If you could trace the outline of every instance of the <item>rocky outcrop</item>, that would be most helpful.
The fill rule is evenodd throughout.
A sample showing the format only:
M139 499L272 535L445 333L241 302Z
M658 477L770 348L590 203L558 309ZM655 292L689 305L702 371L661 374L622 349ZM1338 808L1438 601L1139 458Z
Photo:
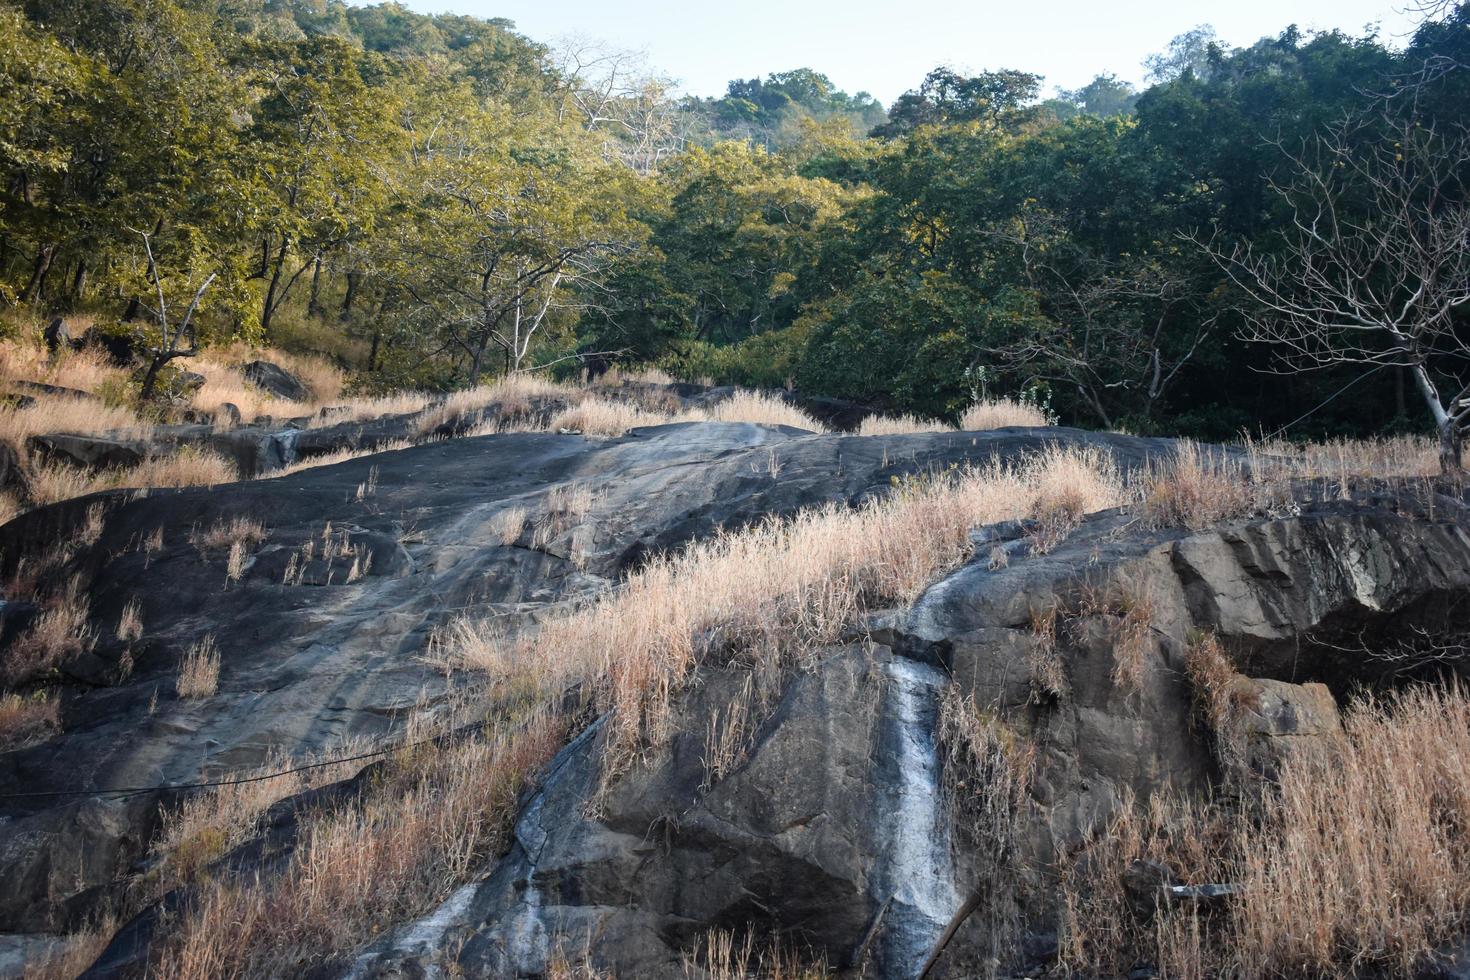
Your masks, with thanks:
M596 719L559 753L521 807L510 849L428 914L381 937L338 971L359 977L427 975L451 962L468 976L540 976L562 942L622 976L683 976L682 958L708 928L779 930L845 969L865 962L875 976L971 977L992 968L1042 969L1053 945L1048 890L1028 877L1107 820L1128 795L1219 785L1221 755L1198 723L1184 658L1201 633L1214 635L1234 660L1245 759L1260 778L1337 730L1336 704L1358 685L1398 682L1407 668L1369 652L1443 626L1470 592L1470 512L1458 497L1366 492L1194 530L1155 528L1128 512L1097 514L1044 554L1022 524L978 530L975 559L934 583L912 608L875 613L785 681L759 718L739 761L715 779L706 770L708 722L746 682L739 667L704 666L677 703L676 736L588 808L600 767ZM764 516L882 493L900 476L1078 441L1112 453L1126 469L1170 450L1166 442L1057 429L880 437L816 436L744 423L645 428L613 440L528 432L433 443L258 483L107 498L102 532L55 574L79 579L98 624L114 624L127 602L140 601L145 635L126 680L67 687L60 737L0 756L0 877L19 886L0 905L0 932L54 933L120 897L145 863L162 793L56 800L5 795L175 784L398 729L410 707L444 699L457 683L421 659L429 632L463 607L496 614L514 630L607 588L648 556ZM949 794L940 702L962 693L1034 756L1034 776L1004 843L963 815ZM90 500L33 511L0 529L0 576L82 525ZM203 703L177 700L170 686L180 652L209 632L223 655L219 692ZM574 526L506 541L500 514L517 507L538 522L554 489L586 486L593 501ZM240 517L266 526L236 581L227 576L224 557L190 542L191 532ZM103 959L96 976L134 971L148 913ZM300 558L329 526L345 550ZM997 853L1014 854L1014 879L997 889ZM288 800L266 823L285 834L293 812ZM89 656L114 663L123 647L102 641ZM366 574L349 575L347 555L372 558Z

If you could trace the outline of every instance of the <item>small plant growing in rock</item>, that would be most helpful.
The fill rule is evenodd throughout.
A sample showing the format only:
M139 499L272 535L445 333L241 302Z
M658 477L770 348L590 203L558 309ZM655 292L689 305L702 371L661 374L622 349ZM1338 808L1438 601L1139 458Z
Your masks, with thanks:
M59 702L47 692L37 692L33 695L7 694L0 695L0 750L8 750L60 728Z
M220 669L220 656L213 635L206 635L191 645L184 655L176 682L176 692L182 699L201 699L213 696L217 692Z
M1054 606L1044 610L1036 609L1031 610L1031 631L1035 641L1027 656L1027 672L1032 702L1039 704L1059 701L1070 692L1070 686L1058 647L1057 627L1058 611Z
M117 639L125 643L137 643L143 635L143 626L141 614L141 606L136 598L128 601L119 617L119 621L115 634Z
M80 580L73 578L63 594L53 598L31 628L14 641L0 663L0 680L10 686L16 686L50 673L69 657L91 648L97 637L88 623L90 608L87 598L80 593Z

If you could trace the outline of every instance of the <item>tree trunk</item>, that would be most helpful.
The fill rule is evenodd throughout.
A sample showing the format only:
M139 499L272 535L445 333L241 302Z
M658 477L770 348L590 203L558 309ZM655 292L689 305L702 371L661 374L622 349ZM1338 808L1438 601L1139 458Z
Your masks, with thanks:
M319 303L320 287L320 281L322 265L321 256L317 255L313 261L313 268L308 306L308 316L312 317L321 318L324 312Z
M378 359L381 337L381 333L378 329L373 332L367 368L369 372L376 372L378 369Z
M1443 475L1453 475L1463 472L1463 460L1462 443L1458 426L1454 419L1448 418L1438 422L1439 460Z
M347 272L346 277L346 289L340 310L340 317L345 320L350 316L359 283L360 274L356 272Z
M128 305L121 317L123 322L130 322L134 321L139 317L141 310L141 300L137 295L130 297Z
M139 397L140 401L146 402L152 396L156 382L157 376L162 367L169 361L168 355L154 355L151 359L142 383Z
M81 256L78 260L71 286L69 301L74 307L82 302L87 277L87 265L85 256Z
M270 329L272 317L279 302L277 295L285 260L289 246L289 236L283 236L282 240L275 259L269 283L264 300L261 321L262 334L266 340L270 341Z
M54 244L42 244L38 250L31 277L20 297L23 302L34 302L40 297L46 275L53 261L56 247Z

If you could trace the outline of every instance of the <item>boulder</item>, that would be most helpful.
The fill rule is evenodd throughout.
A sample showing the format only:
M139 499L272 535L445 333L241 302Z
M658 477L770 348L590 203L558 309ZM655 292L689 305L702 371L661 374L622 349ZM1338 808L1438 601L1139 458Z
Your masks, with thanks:
M234 403L224 402L215 409L215 424L224 427L233 427L241 425L243 421L243 416L240 409Z
M63 318L58 316L54 318L43 332L43 338L50 353L54 355L61 349L71 349L75 342Z
M111 438L104 436L88 436L57 433L30 437L29 448L50 460L92 471L138 465L148 454L149 444L143 441Z
M204 386L207 380L205 376L196 372L186 371L180 371L177 377L175 383L179 391L184 394L191 394L196 392Z
M306 385L288 371L273 363L262 360L255 360L245 365L242 370L242 375L247 382L277 398L293 401L304 401L310 399L310 393Z
M127 367L132 366L138 355L141 346L136 335L129 333L121 333L105 331L93 325L84 332L81 339L81 346L93 346L104 350L116 366Z
M8 382L10 388L36 396L45 396L88 401L102 401L99 397L91 393L82 390L36 382L15 380Z
M24 475L21 469L17 453L9 443L0 442L0 493L6 493L16 497L24 498L26 486Z

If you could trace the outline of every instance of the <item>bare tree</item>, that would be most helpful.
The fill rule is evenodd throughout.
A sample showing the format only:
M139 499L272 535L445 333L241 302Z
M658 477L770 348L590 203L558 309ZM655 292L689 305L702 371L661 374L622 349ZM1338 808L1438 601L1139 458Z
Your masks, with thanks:
M150 314L156 323L156 332L147 347L149 362L141 388L140 397L145 400L152 396L160 370L174 359L197 356L198 344L194 328L194 319L204 295L216 277L213 272L206 276L194 291L180 320L171 317L162 274L157 263L149 233L135 230L142 242L146 259L146 278L154 286L157 306L153 308L140 301L141 307Z
M1375 120L1359 119L1340 124L1294 149L1281 146L1289 162L1286 176L1271 183L1291 218L1280 249L1267 254L1248 242L1228 247L1194 236L1246 296L1244 338L1273 345L1280 355L1280 370L1294 372L1342 365L1399 366L1410 373L1437 429L1441 467L1447 474L1462 468L1462 443L1470 417L1470 333L1460 311L1470 299L1470 203L1466 195L1470 166L1470 132L1419 121L1412 112L1388 112Z
M575 113L585 129L603 134L603 156L625 163L641 174L652 173L662 161L687 147L691 120L674 98L674 81L650 71L642 53L614 49L580 37L562 38L554 54L552 66L566 87L567 97L560 114Z

